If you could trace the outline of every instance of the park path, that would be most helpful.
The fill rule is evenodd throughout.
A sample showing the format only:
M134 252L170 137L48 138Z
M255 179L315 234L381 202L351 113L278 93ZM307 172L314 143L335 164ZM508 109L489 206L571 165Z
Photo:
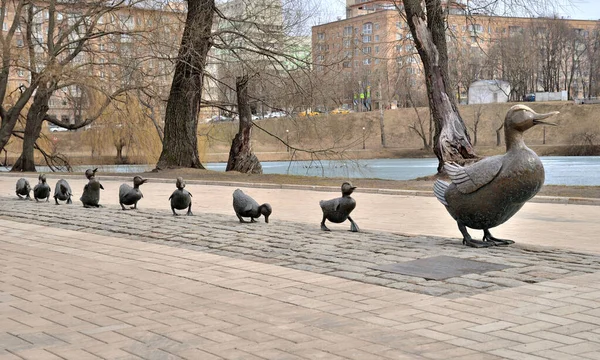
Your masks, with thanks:
M338 195L332 192L262 188L244 188L258 200L269 200L276 210L272 223L239 224L231 208L231 186L189 185L195 199L194 217L172 217L166 199L175 186L156 181L143 186L145 196L138 211L121 211L116 202L119 182L101 178L106 190L102 196L105 209L83 209L77 201L71 206L17 200L13 192L15 176L0 176L0 359L364 359L456 359L460 360L531 359L600 359L600 257L595 243L597 206L531 203L497 235L520 234L515 246L478 249L462 247L449 220L449 236L440 235L441 225L427 226L428 222L449 217L434 198L362 193L354 195L359 204L354 217L364 232L348 233L346 224L332 227L332 233L320 232L318 200ZM407 275L384 270L380 267L428 258L447 260L448 277L436 279L426 275ZM451 274L453 261L465 260L501 266L494 271ZM84 182L70 180L77 196ZM519 231L519 222L533 226ZM542 239L555 239L547 246Z

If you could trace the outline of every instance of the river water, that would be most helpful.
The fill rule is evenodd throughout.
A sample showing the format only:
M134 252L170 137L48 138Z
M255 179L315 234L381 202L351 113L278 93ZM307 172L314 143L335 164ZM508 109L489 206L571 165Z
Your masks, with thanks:
M262 162L263 172L267 174L284 174L333 177L360 178L374 178L396 180L408 180L436 173L437 163L437 158L420 158L418 159L375 159L352 161L346 160L300 161L290 162L286 161ZM584 157L541 157L546 171L546 185L589 185L600 186L600 156ZM154 165L105 165L98 167L100 172L109 172L128 173L150 171ZM209 170L221 171L225 170L226 163L208 163L204 166ZM73 171L82 172L92 166L76 166ZM39 166L37 171L44 172L50 171L45 167Z

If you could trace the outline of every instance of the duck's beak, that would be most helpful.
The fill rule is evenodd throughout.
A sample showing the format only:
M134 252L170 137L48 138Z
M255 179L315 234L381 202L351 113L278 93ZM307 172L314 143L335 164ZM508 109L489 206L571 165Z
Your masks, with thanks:
M269 223L269 219L268 221L269 216L265 216L265 223Z
M560 113L558 111L554 111L549 113L541 114L534 113L534 117L533 121L534 125L546 125L557 126L557 124L549 122L543 121L542 120Z
M147 179L142 179L141 183L143 184L147 182L149 180Z

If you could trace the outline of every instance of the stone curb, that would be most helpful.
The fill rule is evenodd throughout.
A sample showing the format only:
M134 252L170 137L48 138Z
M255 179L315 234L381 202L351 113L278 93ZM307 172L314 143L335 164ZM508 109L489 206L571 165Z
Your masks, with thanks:
M187 184L214 186L245 187L250 188L276 189L293 190L304 190L326 192L338 192L340 187L334 186L327 186L305 185L282 184L260 183L205 180L186 180ZM536 196L529 201L537 203L545 203L571 205L581 205L600 206L600 198L594 198L566 197L546 196ZM359 188L354 192L362 193L403 196L415 196L434 197L433 191L415 190L386 189L368 188ZM110 178L111 181L131 181L132 176L112 175L100 175L99 178ZM151 182L166 183L174 183L174 179L158 178L150 178ZM0 173L0 176L23 177L23 173ZM77 175L63 174L61 178L81 178L83 175ZM25 173L35 175L38 173Z

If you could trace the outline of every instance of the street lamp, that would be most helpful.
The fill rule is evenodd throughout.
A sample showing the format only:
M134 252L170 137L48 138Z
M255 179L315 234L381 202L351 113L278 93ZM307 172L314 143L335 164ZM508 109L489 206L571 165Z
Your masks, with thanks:
M365 148L365 127L362 127L363 133L363 151Z
M290 130L286 129L286 140L287 152L291 151L290 150L289 143L289 131Z

